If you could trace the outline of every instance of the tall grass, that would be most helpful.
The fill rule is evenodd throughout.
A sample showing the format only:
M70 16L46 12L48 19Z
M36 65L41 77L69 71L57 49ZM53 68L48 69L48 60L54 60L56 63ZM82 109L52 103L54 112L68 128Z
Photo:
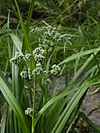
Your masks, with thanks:
M9 59L11 62L10 67L12 76L9 78L5 77L5 73L2 71L0 71L0 90L4 97L7 103L4 107L4 110L2 115L1 132L2 133L57 133L70 132L74 133L77 126L76 120L78 123L81 118L94 128L96 132L100 132L100 127L92 122L89 118L85 116L80 112L80 108L88 90L92 86L100 86L100 80L99 82L100 74L100 63L98 59L100 52L98 32L97 31L96 41L91 45L92 38L90 41L85 31L85 25L78 28L79 34L67 33L60 32L54 27L50 25L44 21L44 26L40 27L33 27L30 25L32 12L32 8L34 7L34 0L32 2L29 10L29 14L26 22L24 22L21 14L16 0L15 0L22 31L20 36L19 31L20 29L14 32L10 31L9 24L9 15L8 18L8 31L7 29L8 41L9 55ZM68 80L64 87L59 90L57 86L59 83L61 76L65 76ZM52 82L51 80L52 76L54 79L56 84L51 86L52 88L49 87ZM9 45L12 40L13 46Z

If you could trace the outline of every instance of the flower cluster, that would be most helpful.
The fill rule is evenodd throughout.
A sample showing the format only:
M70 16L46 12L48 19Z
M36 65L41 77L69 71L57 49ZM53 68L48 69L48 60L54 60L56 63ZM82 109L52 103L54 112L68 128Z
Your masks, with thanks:
M29 70L22 71L20 74L22 78L27 79L31 79L32 78L30 70L30 68L27 69Z
M18 52L16 52L14 57L10 59L10 62L16 64L16 65L23 61L27 61L31 59L32 57L32 55L30 54L23 55L22 53Z
M20 62L25 61L22 63L25 63L27 67L28 66L30 65L26 62L29 61L30 61L32 57L33 57L36 63L36 66L33 71L30 72L30 69L24 70L25 68L23 70L20 74L23 78L28 79L32 79L32 75L38 75L36 76L43 75L47 75L46 71L43 70L43 66L42 66L44 58L45 58L44 53L45 55L45 50L50 53L52 52L56 44L56 42L61 41L61 37L62 38L60 34L57 30L57 29L49 25L47 26L45 26L41 28L36 27L34 30L36 32L42 35L40 35L38 42L39 42L39 47L38 47L34 49L32 54L28 54L30 53L23 55L22 53L18 52L15 54L15 58L14 56L10 61L15 64L19 64ZM60 69L61 68L57 65L53 65L52 67L51 74L57 75L59 73ZM40 30L41 32L39 32ZM44 33L42 34L40 33Z
M29 67L28 70L25 70L20 73L20 76L21 74L22 78L27 79L32 79L32 75L36 75L39 76L39 75L44 73L42 66L42 61L44 58L44 50L42 47L38 47L33 50L33 55L29 54L24 55L23 58L25 61L30 60L32 57L33 56L36 62L36 66L32 72L31 74Z
M43 69L41 63L37 63L36 66L36 67L32 72L33 76L34 75L40 76L38 75L43 74Z
M35 33L39 32L43 32L46 28L46 26L42 26L44 27L39 27L31 28L31 32L35 32Z
M59 65L54 64L52 67L52 68L51 72L50 70L51 74L56 75L58 75L59 71L60 73L61 67L60 69Z
M10 59L10 62L15 64L19 64L23 59L24 55L19 52L16 52L14 57Z
M26 111L25 109L25 114L28 115L30 115L31 117L33 110L34 109L29 108L28 107Z
M45 31L42 36L43 37L39 39L39 45L42 47L46 47L48 51L48 52L52 52L53 48L55 45L55 43L61 41L61 36L59 32L57 32L56 28L55 28L51 26L47 26L46 30Z
M33 28L32 31L33 33L33 30L35 34L39 34L39 38L37 38L39 43L39 46L48 49L46 50L50 53L53 51L54 47L55 46L57 42L62 41L62 39L61 35L57 30L56 28L49 25L46 26Z
M36 66L34 70L32 71L32 75L36 75L39 76L39 75L44 73L42 66L42 62L45 57L44 58L44 54L45 50L41 47L37 47L37 48L33 50L33 56L36 62Z
M48 31L44 32L44 36L48 41L49 39L55 41L60 41L61 40L61 36L59 32L57 31L55 27L49 26L48 25L47 30Z
M34 58L37 63L41 62L44 58L44 49L41 47L37 47L37 48L33 50L33 54Z

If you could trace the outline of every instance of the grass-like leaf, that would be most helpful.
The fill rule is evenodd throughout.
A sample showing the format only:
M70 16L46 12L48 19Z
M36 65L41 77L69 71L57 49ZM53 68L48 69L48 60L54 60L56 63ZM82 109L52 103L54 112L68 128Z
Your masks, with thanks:
M3 76L2 75L1 77L2 73L0 73L0 90L5 98L9 105L10 107L11 105L11 107L15 113L20 123L20 125L24 133L29 133L29 126L24 113L21 108L17 101L12 93L10 89L6 83L8 81L5 81Z

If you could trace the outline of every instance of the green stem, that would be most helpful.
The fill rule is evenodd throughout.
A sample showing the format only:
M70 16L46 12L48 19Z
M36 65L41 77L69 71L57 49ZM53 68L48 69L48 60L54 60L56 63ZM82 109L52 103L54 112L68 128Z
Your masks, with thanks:
M32 133L34 133L34 114L32 117Z
M100 68L99 63L94 53L93 54L94 58L97 65L99 71L97 72L100 73Z
M36 77L34 75L34 81L33 94L34 94L33 99L33 109L32 122L32 133L34 133L34 128L35 116L35 104L36 92Z

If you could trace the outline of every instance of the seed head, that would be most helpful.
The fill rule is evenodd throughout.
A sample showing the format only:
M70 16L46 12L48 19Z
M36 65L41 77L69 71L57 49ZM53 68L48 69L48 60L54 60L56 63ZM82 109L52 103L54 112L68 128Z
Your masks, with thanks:
M16 52L14 57L10 59L10 62L15 64L19 64L23 59L24 55L19 52Z
M26 111L25 109L25 114L28 115L30 115L31 117L33 109L29 108L28 107Z
M38 76L43 73L43 69L41 63L37 63L36 66L36 67L32 72L33 75L37 75Z
M28 77L28 71L22 71L20 74L22 78L27 79Z
M60 69L59 65L54 64L52 67L52 68L51 72L50 70L51 74L56 75L60 72L61 68Z
M41 47L36 48L34 51L33 49L33 54L34 58L37 63L41 62L44 58L43 54L44 56L44 49Z

